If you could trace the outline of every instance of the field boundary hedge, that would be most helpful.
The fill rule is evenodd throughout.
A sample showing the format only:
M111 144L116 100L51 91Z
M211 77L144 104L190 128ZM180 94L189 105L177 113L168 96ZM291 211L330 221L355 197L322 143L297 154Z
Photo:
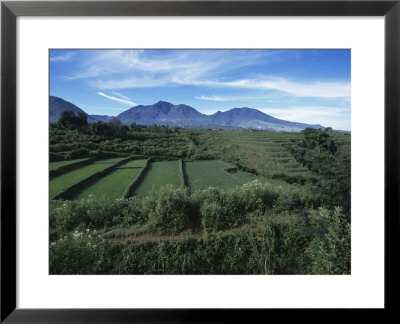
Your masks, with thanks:
M50 199L56 199L69 200L73 198L76 194L85 188L92 184L99 179L112 172L116 168L121 165L133 159L133 157L129 157L118 162L92 175L87 177L80 181L68 187L64 190L57 194Z
M150 165L153 160L153 158L148 158L145 165L132 182L125 190L123 196L124 198L128 198L132 196L134 192L140 184L142 181L148 170Z
M223 170L229 173L235 173L239 170L238 169L237 167L229 167L231 168L226 168Z
M187 187L188 187L187 175L185 175L184 164L184 163L182 159L179 159L179 175L180 185L182 188Z
M60 167L56 169L52 170L49 171L49 176L50 180L57 176L64 174L68 172L76 169L90 164L100 159L96 158L98 157L93 157L91 158L86 159L88 160L81 161L67 165Z
M151 162L156 162L171 161L175 161L179 159L176 157L160 155L151 155L150 158L152 159Z
M241 163L238 162L236 163L235 164L238 170L245 172L255 174L253 175L258 175L258 171L256 169L252 168L246 166L241 164Z
M189 178L188 173L187 175L186 162L184 161L182 161L182 167L183 171L184 183L185 187L189 189L190 192Z

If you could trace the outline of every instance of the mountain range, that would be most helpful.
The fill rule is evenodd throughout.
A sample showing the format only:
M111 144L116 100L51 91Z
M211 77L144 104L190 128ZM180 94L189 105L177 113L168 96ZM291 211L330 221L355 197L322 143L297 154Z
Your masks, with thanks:
M183 104L175 105L165 101L160 101L152 105L139 105L131 108L123 112L116 116L96 115L89 115L80 108L69 102L57 97L50 96L49 106L50 108L50 122L56 122L64 110L71 110L76 114L83 111L88 117L88 122L102 121L106 122L115 117L121 120L122 124L127 124L134 123L144 125L168 125L174 127L178 127L202 129L253 129L275 131L298 132L306 128L325 128L322 126L288 121L275 118L256 109L246 107L240 108L234 108L223 112L219 111L211 115L202 114L192 107Z

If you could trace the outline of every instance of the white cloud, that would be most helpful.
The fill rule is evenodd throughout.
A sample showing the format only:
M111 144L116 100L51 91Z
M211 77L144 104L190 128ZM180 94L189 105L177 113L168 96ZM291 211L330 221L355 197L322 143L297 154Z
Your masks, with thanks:
M126 100L130 100L130 98L123 95L118 92L114 91L112 91L113 94L122 98Z
M105 90L125 89L134 88L144 88L149 87L162 86L168 83L166 80L160 79L154 79L147 77L140 78L133 77L124 79L98 80L89 80L89 85L95 88Z
M233 101L236 99L232 97L210 96L205 96L203 95L199 97L198 96L194 98L200 100L213 101Z
M134 73L136 78L145 77L152 78L156 81L160 76L170 75L168 79L170 82L172 74L184 79L190 76L190 78L199 77L220 64L217 60L213 61L210 58L204 57L197 60L182 52L174 55L164 56L162 59L158 58L143 56L144 50L112 50L110 51L96 51L91 54L89 59L82 59L83 61L80 71L71 74L65 77L66 80L87 79L99 77L107 77L113 74L121 74L126 78L127 73Z
M350 98L351 93L350 82L304 82L266 74L253 75L249 78L221 79L225 72L255 62L258 57L249 57L249 51L243 56L240 51L234 53L221 51L167 51L163 56L151 54L142 50L117 50L107 51L93 51L87 57L83 58L80 70L64 78L68 80L88 79L89 85L97 89L107 90L150 87L173 85L187 85L208 87L231 88L254 90L278 91L296 97L329 98L339 98L343 99ZM196 99L205 100L224 101L224 97L212 96L201 96Z
M175 78L174 81L181 84L190 84L200 86L223 87L227 87L266 90L278 90L299 97L309 97L332 98L349 98L351 94L350 83L346 82L340 83L325 82L305 83L289 81L283 78L270 78L266 77L263 79L247 79L228 81L190 80L186 80L186 81Z
M136 103L132 101L128 98L129 100L123 98L119 98L112 96L106 94L102 92L97 92L98 95L102 96L111 100L113 100L129 106L137 106L137 103ZM126 96L125 98L127 98Z
M75 52L66 52L65 54L61 55L51 55L50 53L50 62L55 62L53 63L60 62L64 62L70 60L75 54Z

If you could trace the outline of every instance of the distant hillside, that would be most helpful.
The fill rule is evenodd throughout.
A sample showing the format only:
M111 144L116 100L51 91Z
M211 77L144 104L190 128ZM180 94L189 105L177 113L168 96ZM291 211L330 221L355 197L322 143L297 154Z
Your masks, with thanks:
M133 107L118 115L116 118L120 119L124 123L129 123L134 122L138 124L148 125L157 124L164 124L182 126L189 126L198 125L207 122L207 116L200 113L192 107L184 105L174 105L164 101L160 101L152 105L145 106L141 105Z
M219 111L209 117L213 124L248 129L262 129L276 131L287 131L291 132L296 131L300 131L306 128L323 128L323 126L287 121L275 118L256 109L244 107L242 108L234 108L228 111L224 112Z
M278 119L264 113L256 109L244 107L242 108L236 108L223 112L219 111L212 115L206 115L199 112L192 107L183 104L175 105L164 101L160 101L152 105L139 105L131 108L123 112L116 116L122 123L127 124L134 123L142 125L168 125L174 127L194 128L201 129L209 128L214 129L253 129L275 131L298 132L306 128L325 128L322 126L295 122ZM58 120L63 110L71 110L76 114L83 111L88 117L88 122L102 121L107 122L114 117L105 115L89 115L78 107L60 98L50 96L50 122L54 122Z
M52 123L57 121L60 117L62 112L65 111L73 111L76 116L78 112L82 112L88 116L88 119L87 117L88 122L96 122L97 120L89 115L84 111L80 108L73 104L61 98L53 96L49 96L49 112L50 122Z
M323 128L323 126L292 122L278 119L264 113L256 109L248 108L235 108L225 112L218 112L212 115L208 115L202 114L193 108L184 104L176 105L164 101L160 101L152 105L145 106L141 105L133 107L120 114L116 117L126 124L133 122L144 125L161 124L173 126L197 128L212 128L235 129L254 129L278 131L298 132L308 127L313 128Z

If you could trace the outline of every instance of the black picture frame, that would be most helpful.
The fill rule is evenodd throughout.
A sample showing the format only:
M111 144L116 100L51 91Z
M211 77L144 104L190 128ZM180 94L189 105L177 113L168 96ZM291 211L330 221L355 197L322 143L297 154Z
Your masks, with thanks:
M263 316L265 310L227 310L143 309L16 309L16 161L16 20L18 16L385 16L385 185L385 310L396 310L395 296L399 281L396 267L389 266L393 259L398 259L398 250L400 197L399 192L399 165L400 145L399 140L400 112L400 0L362 1L320 1L284 1L268 0L260 1L166 1L68 1L2 1L1 6L1 318L1 322L10 323L85 323L176 322L190 323L199 322L233 322L239 319L239 315L250 316L255 319L259 316Z

